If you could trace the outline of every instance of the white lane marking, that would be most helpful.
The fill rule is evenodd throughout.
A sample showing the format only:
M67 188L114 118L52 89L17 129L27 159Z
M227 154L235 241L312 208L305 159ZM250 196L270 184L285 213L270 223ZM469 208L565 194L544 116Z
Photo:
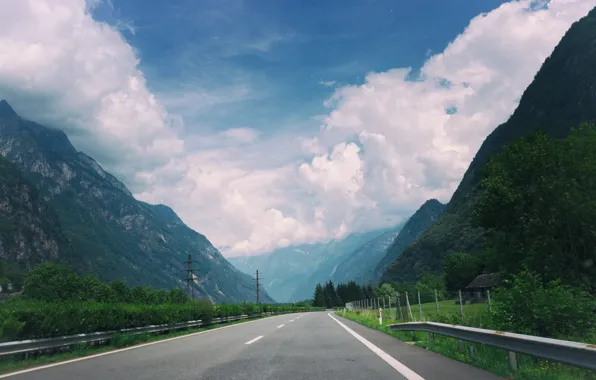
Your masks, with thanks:
M358 334L341 322L332 316L330 312L328 315L331 318L347 331L354 337L362 343L401 374L408 380L426 380L420 376L388 354Z
M288 322L293 322L295 320L293 319Z
M148 346L156 344L175 340L185 338L229 328L240 326L263 321L275 316L271 316L252 321L248 321L236 324L216 328L171 338L156 341L132 346L124 348L87 356L45 365L22 370L5 374L0 374L0 379L6 378L26 373L62 365L71 363L95 358L118 353Z
M284 326L284 324L280 324L282 325L277 326L277 328L280 328Z
M245 343L245 344L249 345L259 340L265 336L262 335L260 336L259 336Z

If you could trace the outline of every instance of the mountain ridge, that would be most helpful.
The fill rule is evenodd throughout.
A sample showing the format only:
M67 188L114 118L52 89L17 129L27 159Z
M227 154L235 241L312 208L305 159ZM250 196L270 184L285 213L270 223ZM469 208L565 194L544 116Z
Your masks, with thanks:
M499 126L487 136L474 158L450 201L444 214L419 238L405 249L402 253L391 265L393 270L382 276L381 281L414 282L424 273L440 273L442 259L449 253L459 251L474 253L478 252L483 248L484 240L483 231L472 224L472 207L476 196L477 186L483 177L481 168L508 143L539 130L554 138L562 138L567 136L571 128L579 126L583 122L592 122L596 120L596 72L592 69L596 64L596 7L587 15L573 24L543 64L532 82L524 92L516 109L507 121Z
M73 247L74 254L70 258L61 257L55 260L62 261L78 272L94 274L103 280L123 279L131 285L150 285L160 288L185 287L182 273L187 255L191 254L200 271L196 287L197 293L216 301L229 301L252 300L255 292L251 278L234 268L204 236L186 226L169 206L152 205L136 200L123 183L106 171L92 158L74 148L65 133L57 129L48 128L18 116L7 102L3 100L0 104L0 155L17 167L25 179L34 185L39 196L56 215L60 226ZM273 301L264 292L261 298L266 302Z

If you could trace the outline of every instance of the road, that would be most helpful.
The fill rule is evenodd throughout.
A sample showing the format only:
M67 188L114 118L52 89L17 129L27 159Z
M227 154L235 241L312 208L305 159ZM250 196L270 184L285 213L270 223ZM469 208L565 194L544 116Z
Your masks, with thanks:
M402 379L413 380L494 380L502 378L482 370L405 343L379 332L326 312L282 315L229 326L159 342L155 342L60 364L54 364L37 369L0 377L15 380L54 380L73 379L96 380L218 380L351 380L363 379L388 380Z

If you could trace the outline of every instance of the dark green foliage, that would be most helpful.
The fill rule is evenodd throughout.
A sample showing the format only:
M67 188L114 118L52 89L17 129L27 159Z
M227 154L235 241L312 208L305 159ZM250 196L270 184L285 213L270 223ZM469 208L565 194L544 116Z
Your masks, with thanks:
M51 263L38 264L38 265L27 273L25 277L25 288L23 295L28 298L44 301L102 302L107 303L126 303L152 305L167 304L179 304L188 302L187 294L179 289L173 289L169 291L143 286L128 287L124 282L117 280L109 284L102 282L98 279L89 275L85 276L79 276L73 271L64 266Z
M524 270L510 280L505 280L503 286L494 293L495 302L492 317L496 328L507 331L556 338L575 338L583 341L585 334L592 332L596 323L596 301L584 292L566 285L562 285L558 280L545 282L540 275Z
M332 281L328 281L323 285L317 283L313 297L313 306L318 307L325 307L329 308L338 307L343 307L346 303L373 297L374 292L372 286L368 285L359 286L355 281L350 281L345 284L341 283L335 286Z
M482 249L484 241L482 230L471 223L471 210L469 204L464 204L457 213L447 212L414 242L388 267L381 278L381 282L407 282L414 283L420 279L423 274L441 275L443 260L449 253L458 252L477 252Z
M463 290L481 271L482 265L476 256L461 252L455 252L446 256L443 262L443 270L445 274L444 280L446 289L452 291Z
M562 283L581 286L596 291L596 236L593 231L596 221L596 128L585 125L573 131L566 139L554 139L542 134L537 134L505 147L502 153L494 157L486 169L487 177L481 182L481 193L476 202L475 215L479 225L486 229L489 243L494 256L494 261L505 274L517 273L523 265L541 274L545 281L561 279Z
M167 304L157 305L129 304L58 301L50 302L34 300L9 300L14 302L6 302L0 310L0 319L9 320L11 324L23 324L21 329L16 333L6 334L3 330L2 340L49 337L144 326L155 324L161 324L197 320L209 320L212 316L213 311L210 302L198 301L189 302L183 305L171 305Z
M315 288L315 292L313 298L313 305L316 307L324 307L326 306L324 290L321 284L317 284Z

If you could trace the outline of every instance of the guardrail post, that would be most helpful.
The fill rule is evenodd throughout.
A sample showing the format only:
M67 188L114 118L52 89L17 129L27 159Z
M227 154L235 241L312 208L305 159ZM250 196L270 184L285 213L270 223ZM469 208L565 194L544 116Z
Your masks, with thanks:
M431 332L429 332L428 335L429 344L434 343L434 334Z
M460 339L459 341L458 339L458 344L459 352L461 353L465 353L465 346L464 341Z
M517 371L518 369L517 356L515 352L511 351L508 352L509 361L509 365L512 371Z
M472 359L474 359L475 355L475 348L471 343L468 347L469 351L469 354Z

